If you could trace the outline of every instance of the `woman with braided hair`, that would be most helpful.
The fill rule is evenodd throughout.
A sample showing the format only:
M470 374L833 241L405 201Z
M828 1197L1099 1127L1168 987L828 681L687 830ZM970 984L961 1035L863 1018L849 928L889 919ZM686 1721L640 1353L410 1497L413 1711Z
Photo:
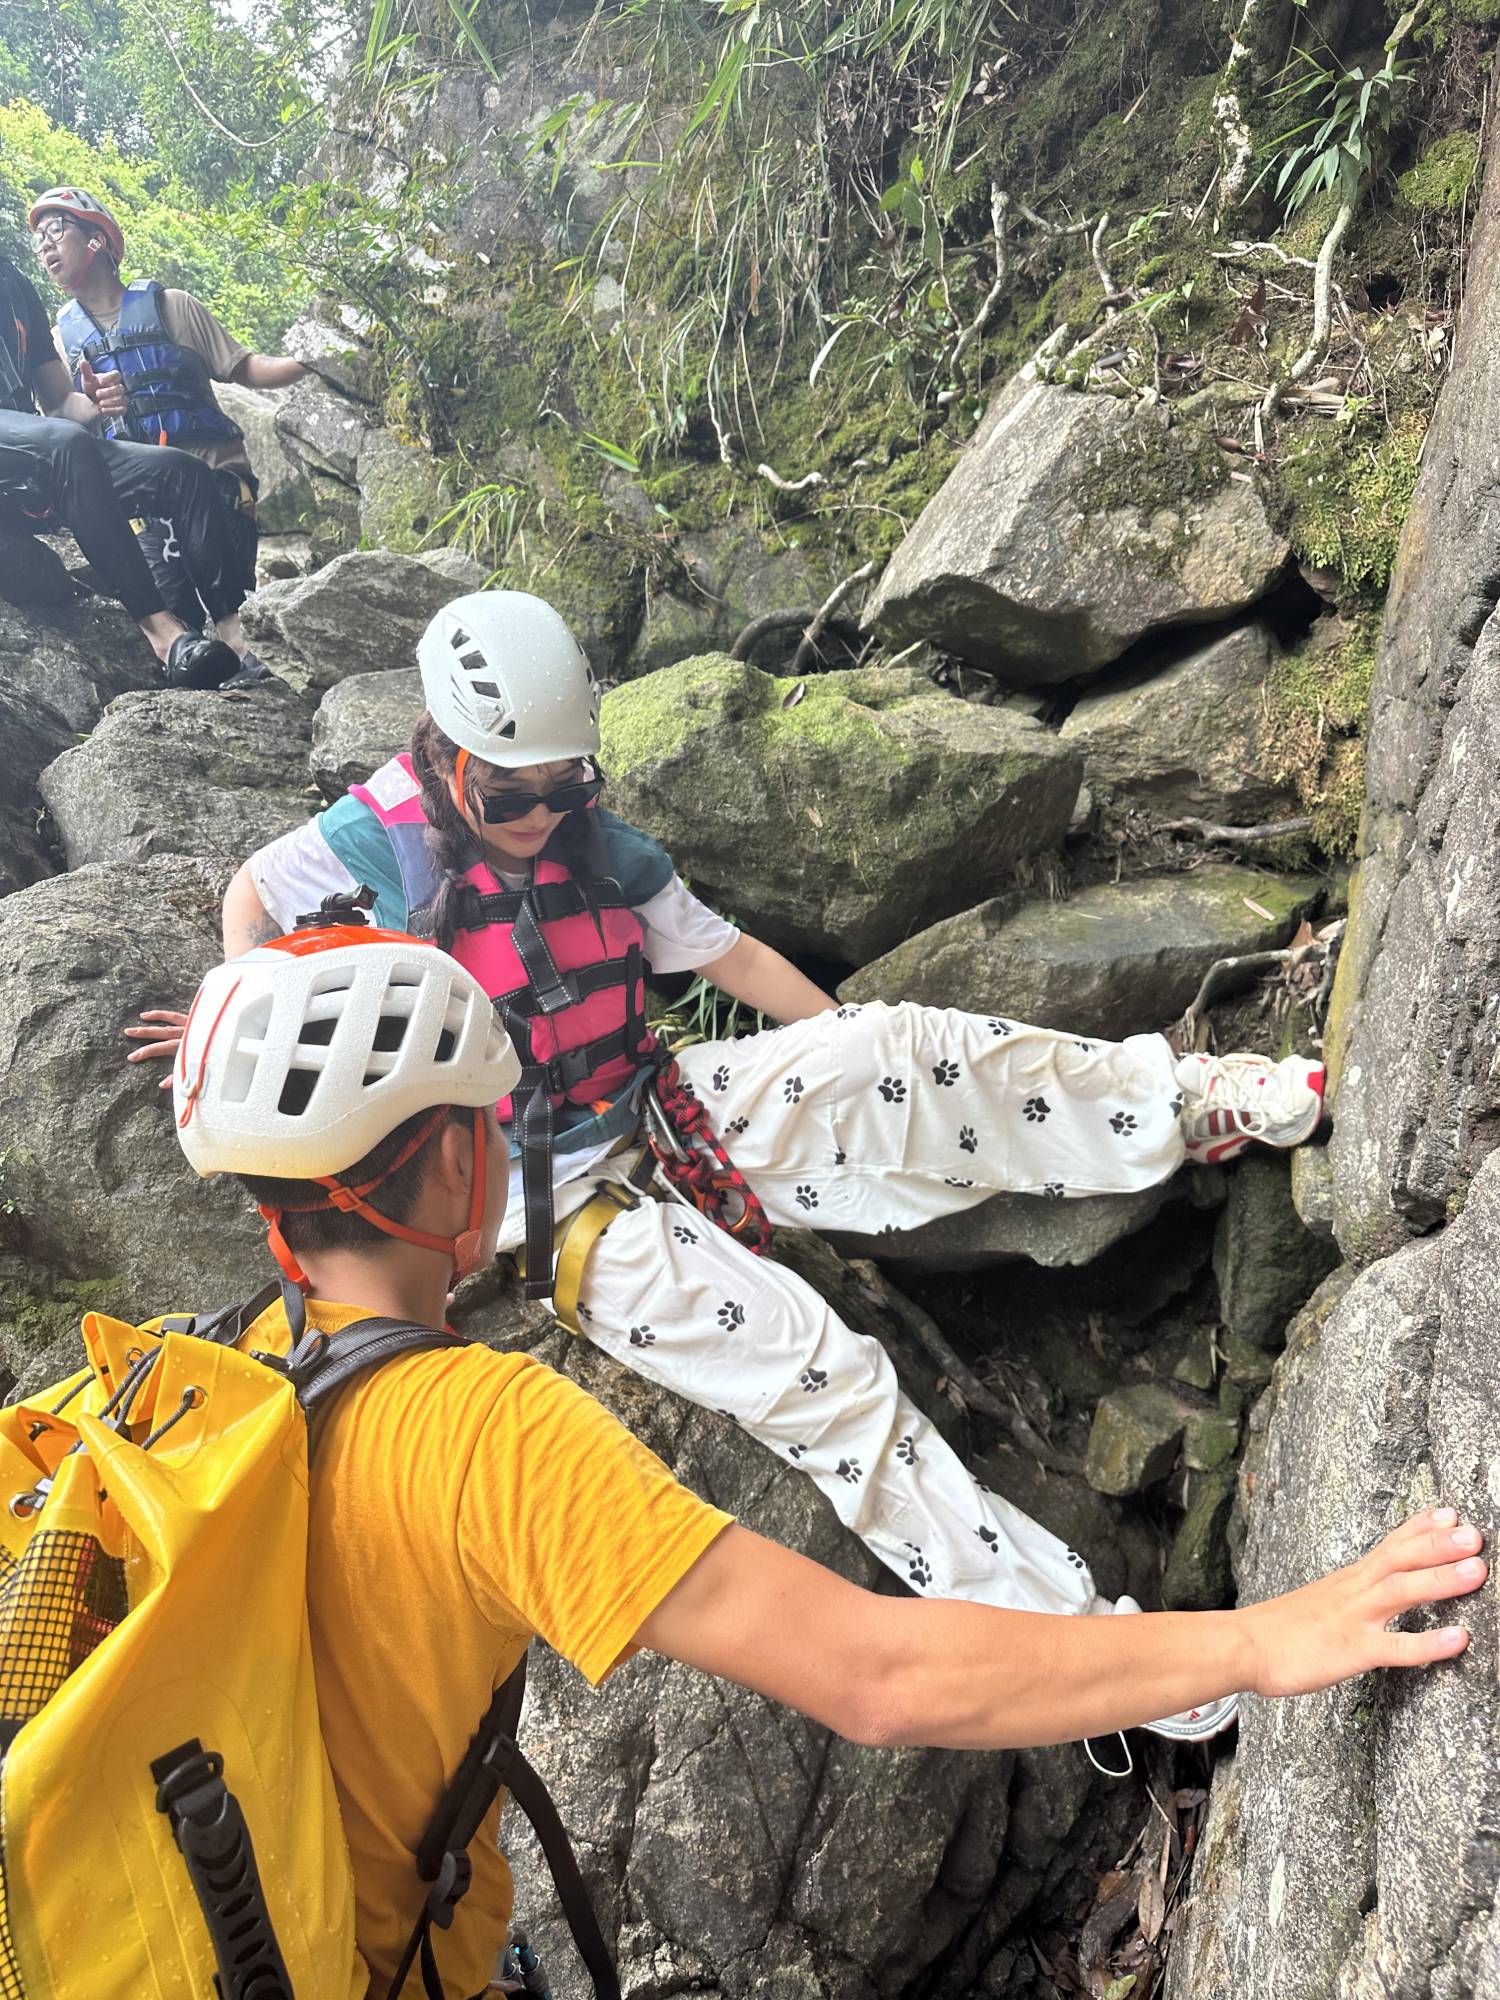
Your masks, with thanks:
M723 920L690 893L660 846L601 805L598 691L585 657L557 612L521 592L462 596L435 616L417 649L426 705L409 747L328 811L253 855L225 895L226 957L284 931L328 899L371 890L377 924L432 935L479 979L523 1057L522 1081L500 1110L512 1138L513 1194L501 1249L525 1247L528 1281L566 1323L649 1380L724 1413L815 1480L845 1523L914 1590L1017 1609L1082 1614L1139 1609L1100 1598L1082 1557L976 1480L903 1393L884 1349L845 1324L807 1283L754 1251L760 1222L877 1234L959 1211L1003 1189L1057 1197L1143 1189L1190 1159L1226 1159L1251 1142L1295 1146L1321 1119L1322 1068L1299 1059L1177 1057L1159 1034L1110 1043L1027 1027L1006 1017L908 1005L841 1007L780 954ZM697 973L783 1025L752 1036L687 1048L667 1070L643 1019L645 971ZM641 1199L644 1127L672 1183L704 1190L708 1216L679 1199ZM1161 1733L1188 1740L1216 1733L1235 1712L1232 1698L1159 1724ZM137 1030L137 1059L175 1046L179 1016Z

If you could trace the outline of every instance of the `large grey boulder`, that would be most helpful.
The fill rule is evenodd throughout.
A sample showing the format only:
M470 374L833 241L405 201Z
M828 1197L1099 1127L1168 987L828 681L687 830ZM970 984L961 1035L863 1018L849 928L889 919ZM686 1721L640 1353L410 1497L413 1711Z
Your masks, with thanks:
M258 486L256 518L262 536L298 533L316 507L316 495L308 472L289 456L277 427L277 417L285 395L245 388L232 382L215 384L215 396L226 414L242 429Z
M845 980L838 993L844 1001L914 1001L1002 1015L1033 1025L1113 1038L1159 1026L1186 1008L1209 965L1221 957L1282 946L1322 892L1317 880L1220 864L1185 874L1094 886L1063 902L994 899L933 925Z
M276 417L276 430L288 457L306 472L328 475L351 487L355 485L360 450L371 427L369 415L313 377L301 382L281 404Z
M220 961L219 903L230 867L172 857L89 866L0 899L0 1158L3 1162L0 1244L69 1278L95 1280L94 1304L128 1317L221 1303L240 1295L265 1260L261 1228L246 1198L227 1181L200 1182L189 1170L177 1145L169 1097L158 1089L161 1064L127 1065L122 1032L144 1007L186 1007L204 970Z
M965 1272L1025 1259L1047 1268L1086 1265L1153 1220L1175 1189L1170 1182L1135 1192L1056 1200L1037 1195L999 1194L976 1206L911 1229L895 1230L864 1238L844 1231L829 1238L848 1255L874 1255L902 1271L922 1273Z
M1187 424L1166 431L1158 418L1107 396L1079 394L1029 378L1025 370L1002 390L957 466L897 549L867 609L866 619L892 647L925 639L1018 685L1072 680L1098 671L1148 632L1227 618L1255 603L1285 567L1290 549L1284 533L1271 525L1258 488L1231 476L1229 463L1210 437Z
M437 610L452 598L482 585L485 574L478 564L450 549L424 559L375 549L345 554L310 576L267 584L245 603L245 629L254 640L265 639L291 659L287 677L310 689L325 689L350 675L410 665L423 629Z
M1078 788L1078 759L1031 719L962 703L907 668L866 669L795 682L712 654L627 684L605 697L602 748L615 810L666 844L682 872L771 943L858 962L893 945L914 926L1006 886L1029 860L1060 846Z
M329 690L322 699L313 721L310 761L312 776L327 800L337 799L354 783L365 781L381 764L406 747L415 722L423 707L420 672L413 667L352 676Z
M303 706L284 691L269 687L237 693L143 692L119 697L84 742L56 759L41 776L40 785L71 869L95 862L137 861L156 854L212 856L238 866L251 852L306 819L308 718Z
M1220 1769L1206 1843L1195 1862L1194 1895L1170 1962L1172 2000L1372 2000L1384 1995L1491 1996L1500 1991L1500 1858L1487 1830L1500 1820L1495 1600L1492 1588L1409 1623L1463 1622L1475 1636L1459 1662L1358 1680L1290 1702L1245 1701L1237 1757ZM1495 1411L1500 1405L1500 1356L1493 1334L1500 1307L1500 1163L1491 1158L1473 1180L1464 1212L1435 1239L1406 1247L1366 1270L1329 1313L1315 1300L1295 1329L1255 1421L1261 1437L1247 1461L1248 1535L1238 1576L1244 1601L1280 1593L1359 1556L1412 1509L1442 1500L1488 1528L1495 1518Z
M1107 816L1133 810L1159 820L1197 816L1218 823L1251 824L1289 815L1296 810L1293 791L1277 773L1265 722L1265 692L1279 649L1267 626L1254 622L1159 667L1132 673L1128 680L1082 698L1062 727L1062 739L1082 751L1085 785Z
M52 872L57 864L47 834L37 781L43 769L94 725L107 702L118 693L159 683L160 671L144 639L123 611L99 598L84 595L57 607L20 609L0 600L0 739L4 746L4 782L0 784L0 896Z
M1077 1747L988 1755L863 1749L762 1698L644 1654L592 1693L572 1668L538 1648L522 1728L522 1745L551 1787L574 1837L606 1935L620 1950L624 1992L640 1996L697 1990L733 2000L774 1992L821 2000L890 2000L940 1979L943 1992L1005 1992L1006 1939L1018 1924L1092 1888L1091 1860L1103 1861L1129 1820L1128 1792L1098 1790ZM664 1396L575 1339L519 1337L605 1402L695 1490L756 1531L802 1551L867 1587L882 1581L878 1565L841 1526L810 1483L720 1416ZM518 1815L507 1815L504 1839L517 1876L516 1912L558 1980L573 1977L573 1960L544 1866Z

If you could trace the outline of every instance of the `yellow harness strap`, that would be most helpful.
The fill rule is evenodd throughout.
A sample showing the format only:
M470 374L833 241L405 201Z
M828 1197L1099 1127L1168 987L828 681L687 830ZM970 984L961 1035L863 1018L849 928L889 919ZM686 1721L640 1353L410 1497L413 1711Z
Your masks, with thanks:
M642 1197L630 1186L613 1182L601 1182L591 1199L577 1212L556 1226L553 1239L555 1270L552 1298L553 1315L565 1328L576 1334L580 1333L578 1303L586 1265L597 1240L617 1216L639 1206ZM524 1253L517 1258L524 1275Z

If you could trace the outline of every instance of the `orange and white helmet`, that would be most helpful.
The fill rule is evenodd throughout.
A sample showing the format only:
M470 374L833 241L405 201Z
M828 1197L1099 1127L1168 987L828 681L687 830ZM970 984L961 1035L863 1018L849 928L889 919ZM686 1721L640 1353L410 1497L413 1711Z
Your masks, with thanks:
M101 202L84 190L69 185L49 189L35 200L28 211L28 227L34 230L40 217L50 212L62 212L86 227L96 229L104 239L116 264L124 260L124 233L114 216Z
M197 991L175 1062L172 1089L180 1143L190 1165L204 1178L224 1172L320 1181L349 1169L407 1119L437 1106L487 1107L510 1095L521 1065L478 980L435 945L401 933L336 925L295 931L210 970Z
M467 594L445 605L431 620L416 648L425 704L440 729L461 749L491 765L509 769L596 756L600 746L600 691L586 656L561 614L541 599L520 591L486 591Z

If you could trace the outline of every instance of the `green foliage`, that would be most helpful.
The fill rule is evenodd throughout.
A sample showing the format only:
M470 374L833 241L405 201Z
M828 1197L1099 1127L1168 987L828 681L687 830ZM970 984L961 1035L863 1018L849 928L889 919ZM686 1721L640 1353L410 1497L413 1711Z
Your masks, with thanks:
M129 157L109 137L94 145L55 124L36 105L18 102L0 106L0 248L34 279L49 305L61 307L31 251L25 213L35 195L50 186L75 182L95 193L117 215L127 238L125 277L149 276L194 293L215 311L235 335L260 347L273 347L300 304L304 289L288 265L286 244L263 218L250 208L210 207L162 169Z
M1288 220L1318 194L1335 192L1340 202L1353 205L1372 163L1371 136L1389 131L1396 93L1411 82L1411 65L1398 60L1390 50L1405 31L1398 23L1384 64L1368 74L1359 65L1340 71L1326 67L1308 50L1295 50L1289 76L1272 95L1273 104L1299 121L1270 138L1265 148L1266 162L1256 186L1275 173L1274 191Z

